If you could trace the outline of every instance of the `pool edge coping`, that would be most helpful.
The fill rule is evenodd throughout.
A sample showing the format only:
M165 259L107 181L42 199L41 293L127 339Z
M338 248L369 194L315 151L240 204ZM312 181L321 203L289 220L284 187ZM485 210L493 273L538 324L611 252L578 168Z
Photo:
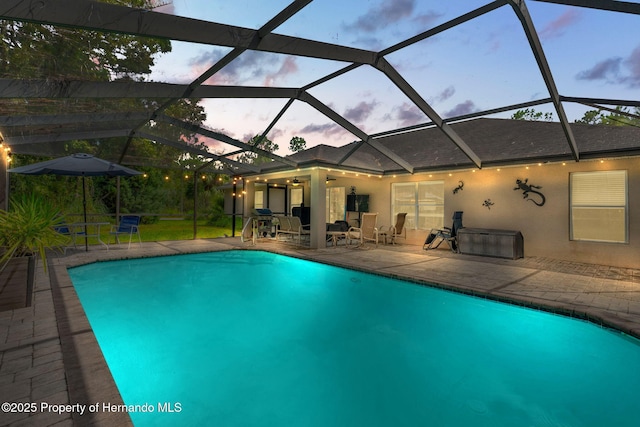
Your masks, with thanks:
M498 292L483 292L457 284L428 281L405 275L366 268L349 262L332 260L310 256L308 250L284 247L263 248L254 246L237 246L224 244L217 248L194 249L135 256L124 255L107 259L96 259L62 262L57 265L50 265L49 274L61 341L73 340L77 332L60 330L60 323L73 322L80 324L85 323L89 327L82 331L89 339L89 343L82 347L81 352L98 353L102 362L89 367L83 365L67 367L67 358L82 361L78 354L65 354L69 352L78 352L78 348L71 344L63 345L63 354L69 387L69 395L71 403L77 403L73 399L79 394L86 396L91 395L90 403L105 402L103 390L98 391L83 389L72 390L71 384L77 386L85 383L84 372L98 373L99 377L92 378L93 382L101 380L112 384L116 391L120 404L124 404L121 396L81 304L69 275L68 269L99 262L117 261L180 255L237 250L248 250L272 253L324 264L406 281L422 286L439 289L547 312L586 321L591 323L640 340L640 329L635 329L627 322L612 313L587 307L580 309L570 304L561 303L553 304L549 301L530 297L520 299L512 296L502 295ZM127 423L118 425L133 425L128 413L96 414L89 424L87 419L73 419L74 425L114 425L115 417L125 414ZM63 304L60 308L66 313L65 298L61 293L61 288L71 288L72 294L67 296L66 302L81 308L68 313L71 317L67 319L58 317L58 304ZM53 280L52 276L54 271L61 275ZM54 286L59 287L59 293L53 290Z

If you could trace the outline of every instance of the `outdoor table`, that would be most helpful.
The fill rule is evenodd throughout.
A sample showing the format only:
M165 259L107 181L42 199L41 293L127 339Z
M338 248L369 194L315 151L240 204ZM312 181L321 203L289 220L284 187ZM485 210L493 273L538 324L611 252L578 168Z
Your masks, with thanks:
M76 243L76 237L83 237L87 239L91 237L96 238L99 243L105 246L108 251L108 243L104 242L101 238L100 233L101 226L106 225L112 225L108 222L79 222L70 224L74 240Z
M344 238L345 240L345 244L349 245L348 244L347 237L348 232L346 231L327 231L325 234L331 238L332 244L335 248L337 245L338 240Z

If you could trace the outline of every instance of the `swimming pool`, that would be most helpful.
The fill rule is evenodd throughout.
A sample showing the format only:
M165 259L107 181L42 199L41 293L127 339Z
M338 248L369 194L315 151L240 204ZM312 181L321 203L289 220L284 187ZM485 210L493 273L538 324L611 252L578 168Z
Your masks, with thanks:
M450 426L640 426L636 399L640 384L640 344L636 340L585 322L373 275L258 251L232 251L97 263L68 270L125 403L136 426L179 425L252 426L406 426L427 425Z

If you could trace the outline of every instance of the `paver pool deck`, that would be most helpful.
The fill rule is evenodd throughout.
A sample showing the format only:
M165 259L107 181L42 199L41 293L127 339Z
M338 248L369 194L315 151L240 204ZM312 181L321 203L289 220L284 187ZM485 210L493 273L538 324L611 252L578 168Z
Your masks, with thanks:
M471 294L578 317L640 338L640 269L629 269L533 257L511 260L454 254L446 250L424 251L421 246L410 245L380 246L368 245L364 248L329 247L315 251L280 242L264 241L254 246L237 238L217 239L143 243L141 247L112 246L108 251L93 246L88 252L75 251L63 256L50 256L48 272L38 265L33 307L0 312L0 402L28 403L33 405L28 412L14 404L13 412L0 411L0 425L17 426L95 426L132 425L128 414L121 411L123 403L67 273L67 268L97 261L237 249L264 250L325 263L396 277Z

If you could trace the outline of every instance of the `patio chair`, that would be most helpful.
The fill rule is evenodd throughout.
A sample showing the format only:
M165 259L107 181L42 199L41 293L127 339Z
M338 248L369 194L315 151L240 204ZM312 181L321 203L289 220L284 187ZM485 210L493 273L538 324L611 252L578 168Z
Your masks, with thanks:
M135 233L138 238L140 247L141 245L141 238L139 230L140 216L132 215L122 215L119 224L116 226L112 226L111 229L110 234L114 235L117 244L120 244L120 235L129 235L128 249L130 249L132 238Z
M422 249L426 250L435 249L439 247L442 242L446 242L450 249L455 253L459 253L459 250L457 242L457 233L460 228L463 228L462 219L463 211L457 211L452 215L453 223L451 228L447 227L443 229L432 229L426 239Z
M356 240L359 242L356 247L362 247L366 241L374 241L377 247L379 238L378 231L376 226L378 213L363 213L360 222L360 227L350 227L347 233L347 241Z
M72 248L77 249L76 240L76 235L73 230L73 228L69 224L63 223L58 224L53 227L55 231L60 234L69 237L68 244L59 247L56 249L60 249L66 256L66 250Z
M288 217L290 224L290 233L293 235L294 239L297 237L298 243L299 245L303 244L301 243L302 237L310 237L311 232L307 228L310 224L302 224L300 217L294 216L290 216Z
M278 224L276 227L276 233L275 238L277 241L280 236L290 236L292 232L291 227L291 223L289 217L285 216L275 216L273 220L277 220Z
M381 227L378 234L382 237L385 244L387 243L387 238L389 238L391 243L395 245L397 237L403 237L406 241L406 235L405 220L407 213L397 213L395 225L387 227Z

